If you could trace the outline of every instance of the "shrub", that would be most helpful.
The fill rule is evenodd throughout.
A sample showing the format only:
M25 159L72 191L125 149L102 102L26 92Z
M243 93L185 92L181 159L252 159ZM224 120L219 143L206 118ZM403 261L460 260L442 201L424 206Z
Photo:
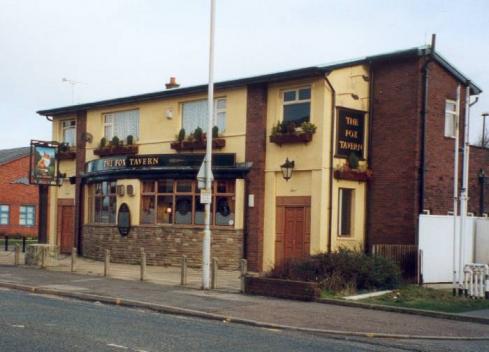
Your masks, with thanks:
M107 141L106 137L102 137L104 138L101 138L100 143L100 147L103 148L107 146Z
M336 292L345 291L351 292L357 290L390 289L398 287L400 283L400 270L397 264L384 257L368 255L362 252L348 249L340 249L336 252L324 253L298 260L289 260L275 267L268 275L269 277L302 281L317 282L322 289Z
M357 154L355 153L350 153L348 157L348 164L351 169L357 169L359 166L359 158Z
M60 152L68 152L70 149L69 143L60 143L58 148Z
M119 137L115 136L114 135L111 141L111 145L115 147L119 146L120 145L120 141Z
M219 135L219 128L218 126L214 126L212 129L212 138L217 138Z
M178 134L177 139L179 142L183 142L185 140L186 132L184 128L180 129L180 130Z
M128 135L126 139L127 145L133 145L134 143L134 139L133 135Z
M305 122L302 123L300 127L304 133L309 133L314 134L316 131L317 127L313 123L305 121Z

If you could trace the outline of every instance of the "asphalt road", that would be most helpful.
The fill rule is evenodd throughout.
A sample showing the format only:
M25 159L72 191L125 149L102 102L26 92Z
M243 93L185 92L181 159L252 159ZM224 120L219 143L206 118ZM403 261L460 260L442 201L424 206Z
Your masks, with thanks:
M36 295L18 291L0 289L0 352L24 351L44 351L48 352L65 351L126 351L137 352L172 351L336 351L489 351L489 341L407 341L364 339L342 339L251 327L220 322L162 314L141 310L64 299L57 297Z

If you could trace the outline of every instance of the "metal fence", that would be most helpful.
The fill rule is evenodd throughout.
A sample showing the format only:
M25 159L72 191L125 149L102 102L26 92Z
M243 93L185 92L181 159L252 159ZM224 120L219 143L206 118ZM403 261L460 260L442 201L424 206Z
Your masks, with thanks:
M420 283L422 281L419 270L420 266L420 257L418 247L415 245L384 244L376 244L372 246L372 254L382 256L391 260L399 265L403 279L409 281Z

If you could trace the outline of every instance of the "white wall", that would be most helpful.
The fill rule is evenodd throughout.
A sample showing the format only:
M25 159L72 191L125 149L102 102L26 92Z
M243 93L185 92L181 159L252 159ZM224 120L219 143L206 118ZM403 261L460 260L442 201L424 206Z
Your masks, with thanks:
M425 283L448 282L452 282L453 262L453 216L431 215L419 215L419 249L422 250L422 268L423 280ZM489 230L489 220L481 218L467 217L466 220L464 245L465 245L464 263L472 263L474 260L474 239L476 226L476 222L479 220L483 223L484 229ZM457 271L458 269L458 248L459 238L457 236L456 243L457 252L456 255ZM459 217L457 217L457 235L460 232Z
M478 218L476 222L475 247L475 262L483 264L489 264L489 218Z

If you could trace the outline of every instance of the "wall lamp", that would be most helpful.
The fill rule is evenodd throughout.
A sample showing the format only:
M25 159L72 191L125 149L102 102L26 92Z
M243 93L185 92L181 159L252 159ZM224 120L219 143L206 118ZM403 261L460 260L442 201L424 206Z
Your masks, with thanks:
M285 163L280 166L282 171L283 177L287 182L292 176L293 170L295 166L295 162L294 161L290 161L287 157Z

